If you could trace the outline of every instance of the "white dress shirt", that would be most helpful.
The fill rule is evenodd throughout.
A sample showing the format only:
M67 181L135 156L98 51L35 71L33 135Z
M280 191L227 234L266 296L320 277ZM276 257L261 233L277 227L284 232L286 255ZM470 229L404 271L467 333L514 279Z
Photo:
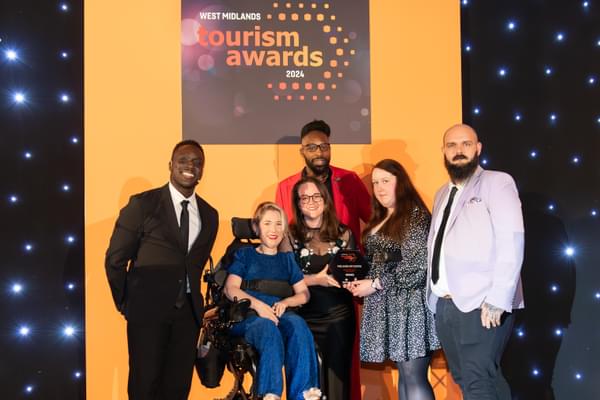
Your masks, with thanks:
M169 189L177 220L178 226L182 225L180 220L182 208L181 202L185 200L189 201L188 207L189 220L188 251L192 246L199 234L201 229L201 221L197 203L195 193L187 198L176 189L170 181L169 184ZM189 279L186 275L187 293L191 292L189 283Z
M445 242L443 239L440 251L439 266L439 277L437 283L431 283L431 289L434 294L439 297L443 297L451 294L448 285L447 274L444 254ZM443 205L438 213L433 225L435 229L433 238L435 238L440 227L443 217L443 211L447 204L452 187L456 186L457 191L454 197L448 221L451 219L452 215L455 211L456 206L464 188L464 184L456 184L449 182L449 189L445 199ZM448 223L444 229L448 230Z

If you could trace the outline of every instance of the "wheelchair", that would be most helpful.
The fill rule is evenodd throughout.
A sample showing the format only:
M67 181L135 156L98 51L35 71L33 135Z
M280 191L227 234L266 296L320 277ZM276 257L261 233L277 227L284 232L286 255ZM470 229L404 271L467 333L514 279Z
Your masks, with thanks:
M259 400L255 390L255 380L257 371L258 357L256 350L241 337L230 335L229 330L235 323L243 320L249 312L250 303L249 299L237 299L229 302L224 293L224 286L228 274L227 270L233 261L235 252L245 246L258 246L258 239L252 227L251 219L233 217L231 221L234 238L226 250L224 255L215 266L210 258L208 270L204 271L203 278L207 285L205 297L205 316L200 336L196 369L203 385L209 388L219 387L225 368L233 375L233 386L225 398L216 400ZM319 373L319 382L324 382L321 352L316 348ZM244 384L247 376L251 382L250 386Z

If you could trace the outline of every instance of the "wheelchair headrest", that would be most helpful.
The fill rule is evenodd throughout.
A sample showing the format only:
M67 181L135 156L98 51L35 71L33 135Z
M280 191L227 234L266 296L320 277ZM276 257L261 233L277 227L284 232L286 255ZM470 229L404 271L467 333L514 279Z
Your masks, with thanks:
M231 221L233 234L236 239L257 239L258 237L254 231L252 227L252 223L250 218L244 218L232 217Z

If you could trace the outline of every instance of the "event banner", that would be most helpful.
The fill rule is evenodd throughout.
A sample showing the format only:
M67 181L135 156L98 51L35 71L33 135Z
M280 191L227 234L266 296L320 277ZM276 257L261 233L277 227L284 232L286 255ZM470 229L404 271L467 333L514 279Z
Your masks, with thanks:
M256 144L299 143L300 128L313 119L324 119L332 128L331 141L335 143L371 143L371 127L369 37L369 0L284 1L244 0L182 0L181 42L182 46L182 85L183 135L185 139L193 139L205 144Z

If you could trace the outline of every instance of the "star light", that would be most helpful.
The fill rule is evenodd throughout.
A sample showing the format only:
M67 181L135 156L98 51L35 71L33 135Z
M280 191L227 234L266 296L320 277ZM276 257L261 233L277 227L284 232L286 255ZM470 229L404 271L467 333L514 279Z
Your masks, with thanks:
M68 290L74 290L76 286L74 283L70 282L66 285L66 286Z
M530 150L529 156L530 154L530 158L534 159L536 158L538 154L536 150L532 150L531 152Z
M562 336L563 332L562 329L558 328L556 328L554 332L555 336L560 336L558 337Z
M18 54L16 50L12 49L7 49L5 52L5 56L7 60L12 61L16 61L18 58Z
M480 114L480 108L478 107L474 107L473 110L473 114L478 115Z
M583 376L580 372L576 372L578 373L575 373L575 378L576 380L580 380L584 377Z
M515 22L511 20L512 21L508 21L507 25L507 29L510 31L511 31L515 30L517 25L516 26L516 22Z
M22 92L18 91L13 94L13 101L17 104L21 104L25 103L27 99L25 94Z
M546 67L544 71L546 76L548 76L552 74L552 72L553 72L551 67Z
M14 204L15 203L17 203L19 199L18 200L18 196L13 194L9 196L9 201Z
M66 184L63 184L62 186L62 190L65 192L69 192L70 190L70 185Z
M520 113L515 113L514 115L514 119L515 121L519 121L523 118L522 117Z
M564 254L569 257L573 257L575 254L575 249L571 246L567 246L564 250Z
M600 299L600 292L596 292L594 296L595 296L596 299Z
M64 336L68 337L72 337L75 333L76 331L74 327L70 325L68 325L64 327L63 332Z
M565 39L566 35L562 32L557 32L555 36L556 41L561 42Z
M72 235L68 235L66 238L67 243L74 243L75 241L75 237Z
M558 116L554 113L550 114L549 118L551 122L555 122L557 120Z
M72 136L70 140L71 142L71 143L75 144L79 143L79 140L77 136L73 136L73 138Z
M33 244L29 243L26 243L24 246L25 251L30 252L33 250Z
M517 336L521 338L525 336L525 333L523 329L517 329L517 333L516 331Z
M69 11L69 7L68 3L61 3L60 6L59 5L61 11L65 12Z
M596 209L592 209L590 213L590 214L592 217L596 217L598 214L597 210Z
M508 71L506 67L500 67L497 72L500 77L503 77L507 75L508 73Z
M536 368L535 367L532 371L532 375L537 377L538 376L540 375L540 371Z
M550 287L550 290L555 293L558 292L559 288L558 285L554 284L553 283Z
M33 156L31 152L29 151L25 151L23 154L24 158L27 159L31 159Z
M596 77L594 76L589 76L587 80L587 81L590 86L595 84L596 82Z
M61 51L60 53L60 57L64 59L70 58L69 57L69 53L66 51Z
M552 204L549 204L547 208L549 209L547 210L553 211L555 209L555 205L551 203Z
M488 160L486 158L482 158L481 160L481 164L483 165L487 165L488 164Z
M467 6L469 2L467 1L469 0L461 0L461 4L464 6Z
M30 328L28 326L24 325L20 327L19 328L18 332L20 336L24 337L28 336L30 332Z
M579 164L581 160L579 156L573 156L571 160L573 164Z
M83 374L79 371L75 371L74 373L74 377L77 379L79 379L82 375Z
M584 1L582 4L583 8L587 9L589 7L589 3L588 1Z
M19 283L13 283L12 287L11 285L11 290L13 293L14 294L20 294L23 290L23 285Z
M64 93L60 95L60 101L64 103L68 103L70 100L70 96L68 94Z
M466 45L465 43L464 49L466 52L470 52L471 50L471 45L467 43Z
M32 393L34 389L34 386L30 385L27 385L25 388L25 392L28 393Z

